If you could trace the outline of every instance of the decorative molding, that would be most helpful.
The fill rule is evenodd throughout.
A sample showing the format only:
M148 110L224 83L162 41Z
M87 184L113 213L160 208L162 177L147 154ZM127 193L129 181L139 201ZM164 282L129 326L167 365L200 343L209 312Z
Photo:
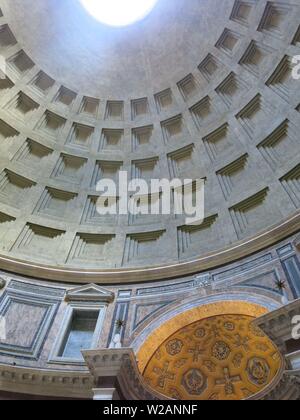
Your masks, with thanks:
M235 147L232 141L236 137L231 131L228 123L226 123L205 137L203 139L204 144L208 155L212 163L219 158L219 156L226 152L228 149L232 149Z
M198 130L200 131L203 125L209 123L214 119L215 115L215 110L212 104L212 99L208 96L206 96L206 97L202 99L197 103L190 108L189 110L193 118L195 124Z
M127 264L131 261L138 261L138 259L142 257L147 258L152 258L155 256L159 257L159 250L162 245L163 238L166 233L165 229L158 231L153 231L149 232L137 233L127 235L124 251L123 262L124 265ZM149 255L149 247L150 243L153 247L151 253Z
M77 94L73 91L69 89L64 86L61 86L58 91L53 100L53 102L55 102L65 107L71 107L77 96Z
M295 34L292 44L296 46L300 43L300 24L299 26L296 33Z
M235 283L234 286L243 287L249 287L268 291L276 294L280 296L282 296L282 294L278 289L276 286L277 282L280 281L279 273L276 269L272 269L268 271L258 275L256 275L248 279L241 282Z
M257 147L268 164L269 164L274 172L282 162L282 153L284 153L288 156L293 154L296 146L297 140L297 128L290 121L286 119L270 134L260 143L259 143Z
M149 146L150 143L153 135L154 126L153 125L149 125L147 126L139 127L132 129L132 151L134 152L143 146Z
M95 320L96 324L93 333L92 339L90 343L89 348L93 349L97 348L102 330L107 308L109 302L105 301L88 301L90 300L78 301L70 301L65 312L64 318L60 328L56 335L56 339L52 348L48 359L48 363L53 364L80 366L84 366L84 362L80 351L81 349L75 346L77 352L65 354L66 340L68 338L73 319L79 314L86 316L95 315Z
M59 230L50 228L43 226L36 225L28 223L23 229L12 248L16 253L27 255L43 256L46 260L50 261L53 257L62 244L62 240L66 232Z
M108 390L112 396L112 390L117 391L118 399L125 400L149 400L147 401L172 400L169 398L161 395L149 387L140 373L137 365L136 358L132 349L126 349L116 349L88 351L83 352L85 360L94 379L95 384L102 388L102 391ZM300 391L297 378L287 375L282 369L271 384L261 392L247 399L250 400L275 400L296 399L299 395ZM106 387L101 386L105 382Z
M124 137L124 130L122 129L103 129L102 131L99 148L99 151L106 150L121 150Z
M183 256L190 247L197 247L201 246L203 240L209 231L211 232L215 223L217 222L218 218L218 214L217 214L206 217L201 225L185 225L178 227L177 232L177 236L178 252L179 258Z
M185 129L183 117L181 114L180 114L176 116L162 122L161 121L161 126L164 140L167 145L170 142L183 136L186 131Z
M272 36L282 38L284 35L284 29L283 25L289 23L289 17L293 10L295 6L280 2L268 1L263 15L258 28L258 31L268 34Z
M0 365L0 388L2 391L30 395L50 397L73 398L91 399L92 397L93 377L86 371L79 372L60 370L50 370L16 367L5 365Z
M104 302L109 303L113 302L114 298L115 298L115 294L108 290L95 284L90 284L82 286L67 290L65 297L66 302L97 302L99 303Z
M223 52L230 57L232 57L242 37L238 32L225 28L225 29L221 36L216 44L216 48L220 49Z
M293 82L295 82L292 76L293 65L292 62L292 57L286 55L281 61L276 69L272 75L266 83L266 85L270 87L275 92L285 101L289 102L290 97L293 92Z
M265 68L264 66L266 61L271 55L274 51L273 49L257 41L252 40L246 51L240 61L239 64L245 68L251 73L255 75L253 76L259 77L262 73Z
M43 135L49 136L54 139L55 139L59 136L63 129L66 123L66 119L52 112L47 110L43 115L38 123L37 122L36 128L37 132L39 132Z
M152 390L146 383L144 379L139 372L135 355L132 349L126 348L121 349L103 349L91 351L84 351L83 354L85 360L94 379L96 385L100 385L102 389L101 383L105 382L106 388L111 390L113 388L117 390L119 398L122 400L130 400L134 401L138 400L142 401L146 400L151 401L164 399L161 395Z
M123 165L123 161L98 161L100 160L96 161L94 169L90 186L91 188L95 188L98 182L99 181L103 178L108 178L114 180L116 183L118 174L121 169Z
M35 65L34 63L24 51L25 50L19 50L7 60L8 66L10 70L15 77L18 77L26 75Z
M119 334L122 342L124 341L125 333L127 325L129 311L130 303L129 301L118 301L115 307L112 321L107 344L107 347L109 347L112 341L117 334Z
M246 1L236 0L234 4L230 19L240 24L245 26L249 26L249 20L254 9L256 5L256 0L248 0Z
M79 110L79 114L85 114L89 116L96 117L97 117L98 112L100 103L100 100L95 98L84 96Z
M114 234L110 235L110 234L77 233L75 237L70 251L67 260L69 262L71 261L75 263L86 264L91 264L96 266L99 261L105 261L110 249L113 247L115 236Z
M239 178L237 181L236 178L242 177L243 172L247 170L249 155L245 153L244 155L220 170L216 173L223 193L226 200L229 198L233 190L234 190L235 184L239 182Z
M107 101L105 116L105 119L110 120L115 120L120 121L124 119L124 102L122 101Z
M280 181L283 187L289 196L296 208L300 208L300 164L298 164L298 165L281 178Z
M255 395L253 398L249 398L248 400L255 400L274 401L295 400L299 399L300 395L300 388L296 378L292 376L285 372L280 376L279 376L276 383L268 387L260 393Z
M295 298L296 298L300 297L300 263L298 258L296 254L291 254L282 259L281 263L293 293L294 297Z
M294 253L294 249L292 244L290 243L288 244L283 246L279 248L277 248L277 252L279 257L284 257L292 253Z
M41 285L24 282L19 281L11 279L7 287L13 292L17 292L26 295L36 295L40 297L42 296L48 298L53 298L62 299L65 294L65 288L61 287L49 287Z
M272 107L269 103L261 94L257 94L236 116L237 120L238 120L248 136L249 136L251 140L255 141L258 128L261 126L262 121L268 120L269 121L272 116Z
M194 143L190 145L170 153L167 155L170 177L174 178L182 176L187 170L191 170L194 166L193 157L195 147Z
M164 111L166 109L172 106L174 101L173 95L171 89L167 89L165 90L160 92L156 94L155 95L155 100L158 113L160 113Z
M210 274L205 274L201 275L198 275L193 279L189 281L177 283L173 283L169 285L161 286L146 288L141 288L137 290L137 296L149 296L154 295L171 294L178 293L184 291L188 291L195 288L200 287L206 282L209 281Z
M25 94L21 91L16 95L6 104L5 108L9 114L11 114L14 119L17 119L21 121L25 121L25 118L27 118L32 115L35 111L37 111L40 106L40 105L31 98Z
M187 76L179 82L177 84L179 90L184 100L187 100L197 94L198 86L197 82L195 78L192 74L190 74Z
M84 169L87 163L87 159L76 156L69 155L62 153L59 158L53 171L51 175L52 178L56 178L62 180L60 181L69 182L75 184L79 184L83 178L84 174Z
M94 127L89 126L77 123L73 123L71 130L67 139L66 144L70 144L71 146L75 146L78 148L87 148L91 145L92 137L94 133Z
M249 220L249 215L252 215L252 219L254 219L259 207L264 206L268 197L269 193L269 189L268 187L263 190L250 197L235 205L229 209L232 220L238 237L241 238L243 234L247 231L251 224Z
M144 159L136 160L132 161L131 170L131 178L134 179L142 179L146 180L155 178L157 174L158 165L159 161L159 157L155 156L155 157Z
M300 251L300 234L295 238L294 243L295 247Z
M19 136L20 133L15 129L1 119L0 120L0 137L2 140L6 140L10 139L11 140Z
M21 201L24 206L24 202L28 202L31 190L38 185L33 181L18 174L7 169L5 169L0 175L0 201L4 203L8 204L14 207L19 208Z
M299 299L292 302L287 305L266 314L255 320L254 324L264 331L275 343L285 356L287 351L286 342L291 339L292 325L292 320L294 316L300 316L300 299Z
M51 77L41 70L34 77L31 82L31 86L35 93L41 96L42 97L46 95L54 85L55 84L55 80L51 78Z
M211 54L208 54L205 59L201 62L198 68L200 72L207 82L211 82L210 81L215 74L223 65L219 60Z
M46 159L50 157L53 153L53 149L51 149L39 143L28 138L23 144L14 156L14 160L20 162L29 166L34 165L40 165L45 163Z
M155 315L157 313L162 309L173 303L174 303L174 299L173 301L164 301L148 302L143 304L139 304L135 305L134 310L134 314L132 330L133 332L142 324L151 317ZM139 311L143 312L139 316Z
M0 316L6 318L12 309L11 317L16 313L16 307L19 307L20 311L25 307L32 307L32 312L37 311L34 316L34 320L36 325L36 330L32 330L32 326L30 323L30 319L26 320L28 329L22 331L23 335L18 336L18 341L13 341L14 336L8 338L0 343L0 354L7 356L11 356L24 359L37 360L42 349L46 337L49 332L56 313L60 304L61 300L48 298L42 295L18 292L12 289L12 285L10 283L10 287L6 289L0 300ZM19 323L19 319L15 319L15 323ZM16 328L13 333L16 334L17 330ZM24 344L19 340L23 340Z
M132 100L131 103L131 113L132 119L133 121L138 118L143 117L148 114L150 113L148 98L146 97L147 98L143 98Z
M226 281L231 278L242 275L246 273L256 269L266 264L267 263L272 262L273 258L272 254L270 253L269 253L254 259L248 262L241 264L234 268L220 272L220 273L213 275L213 280L216 282L222 282Z
M220 97L228 109L232 106L236 98L242 96L240 95L245 94L245 91L249 89L246 83L238 76L233 72L231 72L221 84L216 88L216 92Z

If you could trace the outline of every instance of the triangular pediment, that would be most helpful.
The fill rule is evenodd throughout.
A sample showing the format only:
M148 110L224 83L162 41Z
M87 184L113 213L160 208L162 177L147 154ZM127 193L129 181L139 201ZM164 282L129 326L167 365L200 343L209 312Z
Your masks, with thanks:
M65 300L70 301L76 301L97 302L112 302L115 296L114 293L102 287L95 284L88 284L71 289L67 291Z

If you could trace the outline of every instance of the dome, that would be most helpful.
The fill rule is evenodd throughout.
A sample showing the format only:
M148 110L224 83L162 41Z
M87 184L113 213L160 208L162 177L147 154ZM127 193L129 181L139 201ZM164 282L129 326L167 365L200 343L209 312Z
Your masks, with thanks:
M271 399L288 400L300 398L299 376L300 354L298 321L300 289L300 164L299 160L300 94L300 4L291 0L0 0L0 398L34 397L123 400L146 400Z
M29 0L2 1L1 49L7 60L7 76L2 82L1 133L2 137L1 210L4 232L7 227L12 233L3 239L2 255L19 261L20 270L24 271L24 261L41 266L60 267L64 270L87 270L117 274L118 280L130 270L150 268L146 276L153 279L156 272L151 267L165 269L173 267L191 272L202 267L202 257L209 266L209 258L224 252L233 254L237 244L243 255L246 240L254 244L258 236L279 226L292 220L299 206L298 181L298 83L292 76L292 54L286 54L289 45L297 45L297 25L289 25L289 20L295 11L294 5L272 5L260 14L260 3L209 0L160 0L143 20L125 27L109 27L93 19L77 0L61 2L54 7L46 0L33 3ZM118 181L121 170L131 179L202 179L205 183L205 211L203 223L191 227L181 215L99 214L97 182L103 178Z
M116 28L101 24L88 14L82 6L80 0L68 0L49 7L49 1L42 0L35 5L29 0L16 0L13 4L8 1L3 3L3 8L11 29L24 50L37 66L49 75L58 83L74 91L79 95L85 95L103 100L122 100L128 102L132 100L147 97L150 102L154 101L153 95L170 88L195 70L210 48L214 46L221 34L224 16L228 16L229 6L232 0L224 0L221 5L217 0L191 0L188 4L182 0L160 0L145 19L133 25L121 28ZM31 31L23 22L31 22ZM156 109L152 118L157 115Z

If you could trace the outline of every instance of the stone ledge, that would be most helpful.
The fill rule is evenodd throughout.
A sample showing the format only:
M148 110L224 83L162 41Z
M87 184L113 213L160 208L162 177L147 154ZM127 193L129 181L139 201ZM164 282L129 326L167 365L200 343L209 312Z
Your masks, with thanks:
M0 390L7 392L39 396L47 396L65 398L70 398L91 399L92 397L93 380L89 373L85 371L79 372L69 372L62 370L51 371L28 368L22 368L5 365L0 365Z

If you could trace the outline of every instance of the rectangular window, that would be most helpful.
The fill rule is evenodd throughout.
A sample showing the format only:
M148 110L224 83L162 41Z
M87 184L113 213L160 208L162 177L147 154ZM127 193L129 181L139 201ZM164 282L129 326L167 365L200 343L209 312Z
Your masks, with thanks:
M81 350L87 350L92 348L93 339L96 328L99 315L99 311L91 311L93 312L75 310L70 321L68 330L67 331L58 356L69 359L79 359L82 357Z
M60 330L56 337L54 344L49 356L48 363L61 364L84 365L84 360L82 354L82 350L92 350L98 348L103 325L107 307L107 302L101 302L79 301L77 302L69 302L67 306Z

